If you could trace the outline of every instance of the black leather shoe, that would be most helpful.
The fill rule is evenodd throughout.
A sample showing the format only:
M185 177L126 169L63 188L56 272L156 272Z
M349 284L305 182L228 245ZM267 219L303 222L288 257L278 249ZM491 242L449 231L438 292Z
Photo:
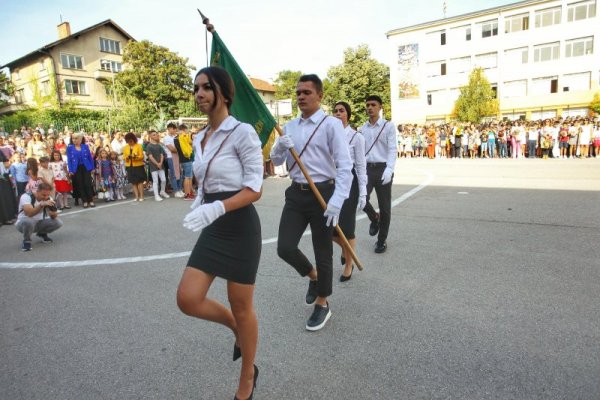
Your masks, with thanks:
M233 357L233 361L235 361L240 358L242 354L241 355L241 350L239 346L236 346L238 345L234 343Z
M306 305L312 305L315 303L317 296L317 281L315 280L309 280L309 286L306 294L305 301Z
M339 279L340 282L345 282L351 279L352 278L353 268L354 270L354 265L352 265L352 269L350 274L349 276L345 276L342 274Z
M374 248L374 252L380 254L385 252L387 248L387 246L386 242L377 241Z
M379 214L376 214L376 219L372 221L371 221L369 229L369 235L372 236L376 236L379 231Z
M257 380L259 372L258 368L255 364L254 367L254 378L253 387L252 391L250 395L246 400L252 400L253 398L254 389L256 388L257 384ZM242 399L238 399L237 396L234 396L234 400L240 400Z

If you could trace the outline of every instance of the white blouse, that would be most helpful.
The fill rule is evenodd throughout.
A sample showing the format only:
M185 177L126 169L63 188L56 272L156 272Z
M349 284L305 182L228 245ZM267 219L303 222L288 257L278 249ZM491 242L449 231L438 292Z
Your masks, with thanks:
M367 177L366 173L365 140L363 135L359 132L354 131L348 124L345 129L346 136L348 143L351 160L353 161L357 177L359 193L359 196L366 195Z
M246 187L258 193L261 189L263 180L263 161L261 145L258 135L251 125L237 121L234 117L230 116L223 121L219 127L208 139L202 151L201 143L210 127L207 127L196 135L193 142L194 154L193 170L199 186L199 192L212 193L241 190ZM210 161L210 168L206 177L206 170ZM217 154L218 149L226 139L221 149Z

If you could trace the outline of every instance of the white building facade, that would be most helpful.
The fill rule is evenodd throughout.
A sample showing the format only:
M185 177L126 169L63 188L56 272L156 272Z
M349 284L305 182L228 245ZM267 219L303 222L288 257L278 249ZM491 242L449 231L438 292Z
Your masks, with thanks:
M596 47L600 38L600 19L596 12L597 0L529 0L512 4L394 30L388 32L391 88L392 118L396 123L420 123L449 121L461 87L467 84L469 74L474 67L482 67L488 80L496 91L500 106L500 118L516 119L523 118L535 120L563 116L588 115L588 105L599 88L600 78L600 53Z

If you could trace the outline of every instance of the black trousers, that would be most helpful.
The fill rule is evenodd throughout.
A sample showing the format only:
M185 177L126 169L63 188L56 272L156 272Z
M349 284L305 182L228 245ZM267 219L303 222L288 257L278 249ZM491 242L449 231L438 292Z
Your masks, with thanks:
M311 228L313 249L315 256L316 268L318 276L317 285L317 296L326 298L332 294L332 259L333 255L332 238L333 227L327 227L323 209L308 186L302 187L293 184L285 191L285 203L282 213L279 226L277 250L279 257L288 263L302 276L308 275L313 268L312 264L298 247L302 235L309 224ZM327 202L333 194L335 187L334 183L327 183L321 184L317 183L316 185L325 201Z
M376 220L376 212L370 202L370 197L374 188L375 190L380 211L378 240L382 242L386 241L388 235L391 218L391 195L392 181L384 186L381 181L383 173L386 167L386 163L367 163L367 204L363 210L368 216L371 221Z
M89 202L93 201L94 194L94 190L92 184L91 174L83 165L79 164L75 173L72 180L79 197L81 198L83 202Z

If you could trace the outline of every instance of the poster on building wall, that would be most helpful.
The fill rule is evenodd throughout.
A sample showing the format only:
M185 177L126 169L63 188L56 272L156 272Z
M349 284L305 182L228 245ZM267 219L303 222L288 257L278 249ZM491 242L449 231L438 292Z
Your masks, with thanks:
M418 82L419 76L418 47L418 43L410 44L398 46L398 59L399 93L398 97L401 99L412 98L416 98L420 96Z

